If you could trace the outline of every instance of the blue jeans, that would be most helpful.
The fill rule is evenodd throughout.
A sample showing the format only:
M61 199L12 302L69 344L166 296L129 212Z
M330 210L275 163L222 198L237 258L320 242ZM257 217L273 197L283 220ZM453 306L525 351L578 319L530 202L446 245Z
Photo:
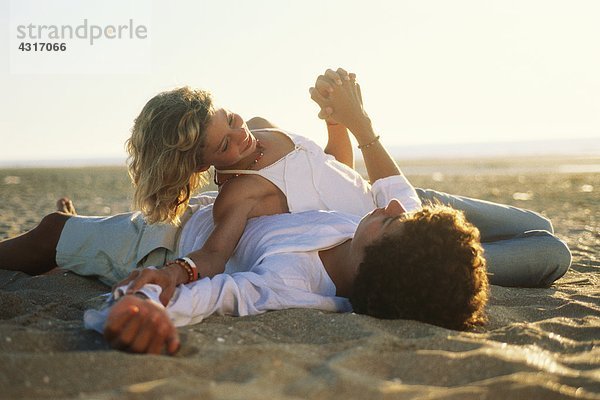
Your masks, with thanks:
M419 196L423 203L440 203L464 212L467 220L479 229L487 265L490 284L517 287L543 287L548 286L565 274L571 264L571 253L565 242L554 236L551 222L546 218L534 212L510 206L465 197L446 194L432 190L416 189Z

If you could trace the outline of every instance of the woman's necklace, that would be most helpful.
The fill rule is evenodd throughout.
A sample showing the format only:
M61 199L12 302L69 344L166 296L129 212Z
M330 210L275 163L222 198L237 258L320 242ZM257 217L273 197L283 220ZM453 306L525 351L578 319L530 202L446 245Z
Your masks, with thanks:
M258 149L258 153L257 157L246 167L242 169L246 170L252 170L255 166L262 158L264 155L264 145L263 147L259 140L257 140L256 149L257 151ZM238 176L242 174L232 174L230 177L223 181L219 181L217 177L218 173L215 168L214 179L214 183L219 187L228 181Z

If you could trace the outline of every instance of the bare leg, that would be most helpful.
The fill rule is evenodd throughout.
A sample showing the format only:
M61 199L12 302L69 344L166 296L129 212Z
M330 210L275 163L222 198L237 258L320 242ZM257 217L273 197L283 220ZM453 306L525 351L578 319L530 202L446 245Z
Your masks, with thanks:
M56 267L56 247L65 224L72 215L76 215L75 209L72 202L67 198L62 198L57 201L57 205L58 211L45 216L37 227L28 232L11 239L0 242L0 268L4 269L21 271L33 275L37 275L47 272Z

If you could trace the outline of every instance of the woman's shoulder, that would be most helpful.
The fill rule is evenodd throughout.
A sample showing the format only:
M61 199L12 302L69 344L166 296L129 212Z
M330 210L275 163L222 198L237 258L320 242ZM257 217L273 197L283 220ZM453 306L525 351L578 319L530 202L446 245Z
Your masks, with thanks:
M268 129L273 129L273 128L277 129L278 127L268 120L262 117L256 116L254 117L249 119L246 123L246 124L251 131L253 130Z
M259 174L250 174L246 175L242 175L236 176L224 182L221 187L218 195L215 201L216 204L223 204L231 202L235 203L239 201L246 200L254 197L263 192L262 182L264 181Z
M264 160L269 162L265 165L269 165L289 153L295 148L296 142L295 137L291 136L288 132L279 128L269 128L252 131L253 135L266 147L265 156Z
M258 138L267 142L285 142L292 143L295 145L302 145L310 143L316 145L316 143L312 140L306 136L284 129L277 127L279 128L267 128L252 130L252 133Z

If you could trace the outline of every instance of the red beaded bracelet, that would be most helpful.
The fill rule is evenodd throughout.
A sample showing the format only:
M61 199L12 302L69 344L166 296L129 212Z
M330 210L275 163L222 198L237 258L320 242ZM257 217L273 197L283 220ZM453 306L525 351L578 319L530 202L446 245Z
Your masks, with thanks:
M196 281L200 278L197 267L193 260L191 258L187 257L184 257L176 259L182 261L191 269L193 277L192 281Z
M191 259L187 258L179 258L175 260L169 262L165 265L168 266L175 264L179 266L185 270L187 275L188 279L185 283L189 283L198 280L198 274L197 269L195 265Z

